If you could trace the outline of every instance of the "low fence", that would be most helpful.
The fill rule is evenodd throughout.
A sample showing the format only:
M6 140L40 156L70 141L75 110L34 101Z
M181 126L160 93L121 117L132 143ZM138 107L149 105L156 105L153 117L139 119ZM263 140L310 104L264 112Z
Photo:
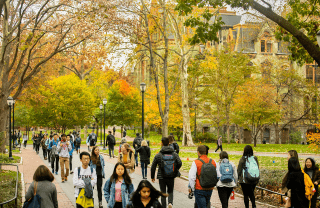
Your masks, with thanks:
M18 192L19 176L19 172L18 165L14 164L6 164L0 163L0 171L2 168L2 166L16 166L17 170L16 185L15 190L15 194L14 198L11 199L7 201L0 203L0 207L3 208L3 206L13 201L15 201L15 207L17 207L18 203Z

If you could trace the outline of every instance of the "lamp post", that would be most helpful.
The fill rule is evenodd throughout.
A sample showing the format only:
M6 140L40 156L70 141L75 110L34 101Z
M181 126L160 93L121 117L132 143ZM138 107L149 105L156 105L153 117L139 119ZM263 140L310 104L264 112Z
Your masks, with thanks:
M146 89L146 84L142 82L140 85L140 87L142 94L142 139L144 139L144 93Z
M14 145L15 139L17 139L15 134L14 121L14 110L15 100L13 100L12 111L13 112L12 119L13 120L12 127L12 136L13 134L12 139L12 144L13 142L12 146L13 148L11 149L15 150L15 143Z
M7 103L9 107L9 159L13 160L12 153L12 143L11 139L12 141L11 126L11 106L13 106L14 101L12 97L10 95L7 99Z
M100 140L100 144L102 147L102 118L101 120L101 129ZM99 105L100 113L102 114L103 105L101 104Z
M104 141L103 148L104 146L103 150L106 150L105 145L105 106L107 103L107 99L105 98L103 99L104 111L104 133L103 131L104 137Z

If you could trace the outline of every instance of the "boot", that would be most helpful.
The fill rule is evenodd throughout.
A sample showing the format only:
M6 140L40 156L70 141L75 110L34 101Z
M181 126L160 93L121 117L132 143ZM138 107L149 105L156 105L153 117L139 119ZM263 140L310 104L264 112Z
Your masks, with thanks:
M47 157L45 157L44 160L47 160Z

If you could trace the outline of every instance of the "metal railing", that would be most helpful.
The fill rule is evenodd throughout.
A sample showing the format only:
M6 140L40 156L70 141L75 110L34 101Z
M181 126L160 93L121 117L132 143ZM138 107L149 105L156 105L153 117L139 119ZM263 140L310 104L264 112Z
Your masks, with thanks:
M2 166L16 166L17 168L16 186L15 190L15 194L14 198L11 199L7 201L0 203L0 207L3 208L3 206L13 201L15 201L15 207L17 207L18 203L17 198L18 200L18 192L19 176L19 172L18 165L14 164L8 164L0 163L0 169L1 171Z
M273 194L280 195L281 197L281 201L283 201L283 197L286 197L286 195L281 193L276 192L268 189L257 186L255 187L258 189L260 189L261 193L261 198L263 198L263 191L265 191L269 192ZM320 196L316 199L319 201L320 201Z

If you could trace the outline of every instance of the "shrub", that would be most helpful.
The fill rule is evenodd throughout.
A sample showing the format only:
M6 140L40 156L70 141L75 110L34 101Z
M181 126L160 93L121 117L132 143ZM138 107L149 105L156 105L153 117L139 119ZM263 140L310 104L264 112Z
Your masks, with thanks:
M259 186L269 189L277 191L279 191L279 188L281 188L281 184L283 179L287 172L287 170L276 170L264 169L260 169L260 177ZM273 177L270 177L271 176Z
M198 142L197 143L201 142L204 143L202 142L209 143L216 143L217 139L217 137L214 133L210 133L209 132L205 133L198 133L195 139L194 138L194 142Z
M300 131L294 131L296 132L291 132L290 135L289 143L292 144L300 144L302 140L302 135Z

